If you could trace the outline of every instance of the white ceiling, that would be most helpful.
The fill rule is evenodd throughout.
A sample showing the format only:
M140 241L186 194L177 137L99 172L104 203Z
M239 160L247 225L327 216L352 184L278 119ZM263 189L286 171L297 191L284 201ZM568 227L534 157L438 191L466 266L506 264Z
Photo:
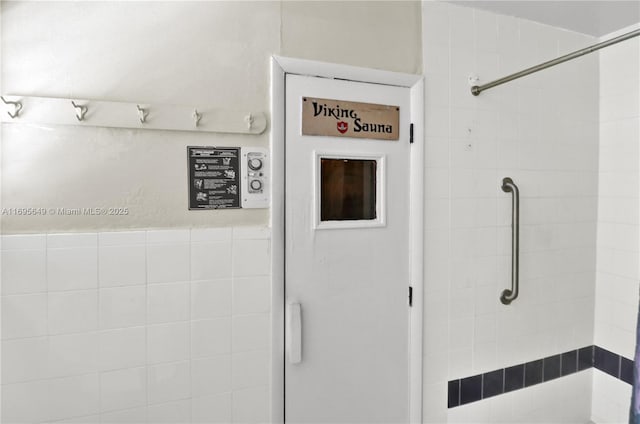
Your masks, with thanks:
M599 37L640 22L640 0L615 1L611 0L589 1L572 0L562 1L531 0L519 1L486 1L482 0L468 1L452 0L451 3L482 9L505 15L514 16L566 29Z

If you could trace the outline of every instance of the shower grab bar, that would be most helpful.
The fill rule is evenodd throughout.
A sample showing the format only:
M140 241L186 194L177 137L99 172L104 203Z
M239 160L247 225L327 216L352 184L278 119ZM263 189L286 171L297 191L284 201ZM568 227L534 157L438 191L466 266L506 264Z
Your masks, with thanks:
M518 297L519 291L519 189L510 177L505 177L502 182L502 190L506 193L512 192L512 280L511 289L505 289L502 293L500 299L503 304L508 305Z

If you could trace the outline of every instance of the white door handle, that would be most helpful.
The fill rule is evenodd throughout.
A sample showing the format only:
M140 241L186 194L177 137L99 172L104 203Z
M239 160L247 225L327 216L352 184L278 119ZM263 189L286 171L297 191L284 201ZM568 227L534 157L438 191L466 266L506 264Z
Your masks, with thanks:
M286 338L287 342L286 347L286 351L290 364L297 364L301 362L301 343L302 345L301 336L301 304L291 302L287 304L286 329Z

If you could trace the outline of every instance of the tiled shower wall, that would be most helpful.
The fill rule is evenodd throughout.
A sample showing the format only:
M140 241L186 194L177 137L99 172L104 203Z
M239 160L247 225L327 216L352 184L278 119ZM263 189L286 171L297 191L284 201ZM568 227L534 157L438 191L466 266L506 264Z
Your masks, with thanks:
M632 39L600 51L600 169L598 231L598 250L596 280L595 344L628 358L633 358L636 338L636 319L638 312L638 290L640 250L639 241L640 225L640 40ZM592 421L599 423L627 421L631 390L629 385L604 373L594 373ZM612 34L602 38L607 39L620 34ZM637 27L621 31L627 32Z
M426 87L426 183L425 204L426 215L424 381L424 421L436 423L465 421L478 422L586 422L590 419L591 369L567 377L447 410L447 381L470 376L542 358L593 344L598 166L598 57L588 56L493 89L475 97L470 94L469 76L478 76L480 84L597 42L594 38L527 21L444 3L423 1L423 52ZM511 234L511 196L500 189L502 177L511 177L521 190L521 229L520 298L508 307L499 302L500 292L510 286Z
M269 419L270 349L270 234L267 228L237 228L2 236L2 422L260 422Z

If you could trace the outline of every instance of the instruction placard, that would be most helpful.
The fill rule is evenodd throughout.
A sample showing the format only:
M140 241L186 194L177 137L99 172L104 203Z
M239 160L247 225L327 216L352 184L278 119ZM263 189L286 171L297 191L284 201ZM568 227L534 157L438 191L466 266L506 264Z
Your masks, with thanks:
M197 147L189 146L188 151L189 185L189 210L208 209L217 209L240 208L240 171L239 164L240 148L216 147Z

